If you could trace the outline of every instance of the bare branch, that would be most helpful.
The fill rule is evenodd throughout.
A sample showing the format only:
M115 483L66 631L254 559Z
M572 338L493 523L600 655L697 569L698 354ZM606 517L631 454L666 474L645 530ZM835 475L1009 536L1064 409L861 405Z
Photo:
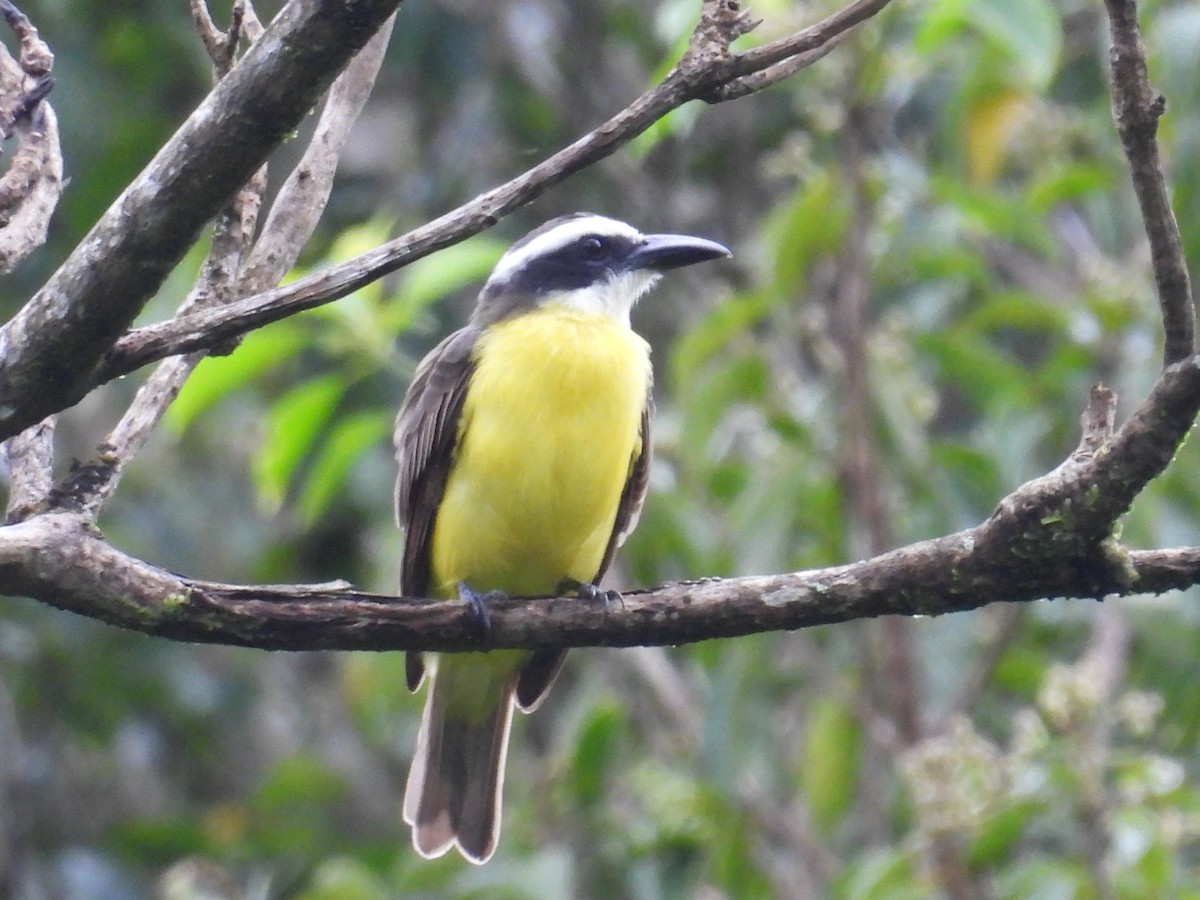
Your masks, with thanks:
M206 0L189 0L189 6L197 32L218 74L222 75L227 72L233 61L237 44L235 27L240 18L239 8L235 5L233 12L231 27L228 34L217 26L211 16Z
M82 397L93 386L92 367L128 325L196 238L199 231L309 111L345 63L371 37L394 10L400 0L365 0L351 5L325 0L290 3L237 65L113 205L50 280L0 332L0 437L7 437Z
M45 241L50 219L61 194L63 169L56 116L45 99L55 83L49 74L53 61L53 55L27 17L10 2L0 2L0 12L20 42L19 62L0 44L0 133L6 138L17 135L18 147L0 183L0 272L7 272Z
M43 508L49 496L53 483L54 435L56 417L49 418L0 445L0 454L7 462L9 470L9 493L5 517L7 523L19 521Z
M48 74L52 69L54 57L48 46L41 39L38 31L29 19L9 0L0 0L0 12L11 29L20 41L20 66L29 75L36 78Z
M0 214L5 222L0 230L0 272L8 273L23 259L45 242L51 217L57 206L63 186L63 167L56 116L49 104L43 101L36 105L31 115L17 122L14 130L20 142L8 170L0 181Z
M125 470L152 435L163 415L207 351L196 352L163 360L137 391L128 409L112 432L99 446L100 454L89 462L75 467L67 478L53 490L54 502L94 518L116 489ZM181 306L185 310L227 303L236 293L241 263L252 241L266 178L265 165L253 177L218 219L213 236L211 249L195 285Z
M1087 598L1189 587L1200 579L1200 548L1128 554L1133 584L1110 577L1105 584L1069 565L1039 570L1039 578L1023 577L1015 588L1007 578L1011 561L970 546L972 532L963 532L850 565L790 574L677 583L624 595L624 604L602 611L575 598L497 600L490 605L490 648L672 645L777 630L789 630L887 615L938 615L980 608L990 603L1027 601L1044 597ZM319 586L239 586L184 579L112 549L80 514L49 513L0 529L0 580L8 593L20 594L121 627L178 640L292 650L325 649L462 651L482 648L478 623L465 603L393 597ZM951 572L967 578L969 587L954 584Z
M681 643L889 615L934 615L979 608L991 602L1158 592L1200 583L1200 549L1135 553L1115 545L1107 535L1126 507L1103 496L1126 479L1143 484L1154 476L1146 456L1163 468L1186 433L1200 402L1200 362L1190 360L1165 370L1149 397L1100 453L1077 453L1051 473L1022 486L1003 501L989 519L975 528L901 548L859 563L800 573L672 584L647 592L631 592L620 607L601 610L572 598L498 601L491 606L491 647L614 646ZM175 639L285 649L377 649L466 650L481 647L477 620L464 602L412 600L306 586L242 587L182 578L130 557L107 544L84 515L54 510L0 529L0 581L6 593L18 593L120 626Z
M789 55L778 51L758 55L754 64L742 65L728 46L752 25L736 2L705 0L702 18L680 63L657 85L599 127L517 177L446 214L359 257L222 309L204 312L137 329L118 340L95 375L95 383L102 383L169 355L213 345L250 330L340 298L386 274L484 230L577 171L605 157L636 137L672 110L693 99L720 102L719 88L741 76L767 68ZM792 53L806 54L835 39L886 5L889 0L852 4L852 13L838 13L800 33ZM759 90L772 82L765 81L752 90ZM806 56L808 65L820 55Z
M1180 234L1161 165L1156 137L1159 119L1166 109L1166 101L1149 83L1145 49L1141 41L1135 0L1105 0L1109 16L1112 45L1110 56L1113 113L1129 166L1149 242L1165 332L1164 366L1179 361L1195 352L1194 324L1195 314L1191 286Z
M857 0L821 21L793 34L760 47L749 50L735 59L731 67L737 75L742 76L763 71L795 56L803 56L822 47L878 13L888 5L889 0Z
M335 82L305 153L280 189L259 239L248 259L241 279L240 290L243 296L265 290L276 285L290 269L312 234L328 200L340 155L351 130L372 90L388 45L394 22L394 15L355 57Z
M324 111L305 154L280 191L259 241L253 242L258 214L266 184L266 166L261 167L217 221L209 254L198 281L179 312L215 307L277 283L291 266L312 233L327 202L341 149L372 87L382 61L395 17L385 24L334 83ZM139 389L127 413L101 446L101 456L76 469L55 492L55 501L94 518L116 488L126 467L140 450L206 351L198 351L164 360ZM214 51L217 76L221 77L224 50L237 45L234 27ZM235 6L236 24L240 8Z

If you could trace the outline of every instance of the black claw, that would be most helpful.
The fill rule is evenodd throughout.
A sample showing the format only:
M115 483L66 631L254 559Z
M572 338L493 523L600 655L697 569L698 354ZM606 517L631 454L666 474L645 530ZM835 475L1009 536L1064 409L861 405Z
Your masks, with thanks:
M460 599L468 603L468 615L478 628L480 641L485 645L491 644L492 626L490 614L487 608L489 602L506 599L507 595L503 591L493 590L481 594L464 581L457 585L458 594Z
M606 609L615 604L619 604L623 609L624 605L623 598L619 591L602 589L596 583L584 583L571 579L564 579L558 586L557 592L561 594L568 593L573 593L585 601L602 605Z

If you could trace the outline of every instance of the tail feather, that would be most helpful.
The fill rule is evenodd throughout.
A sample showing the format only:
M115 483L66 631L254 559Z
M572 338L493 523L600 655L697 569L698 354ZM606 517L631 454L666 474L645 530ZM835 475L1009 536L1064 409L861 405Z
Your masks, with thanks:
M412 826L414 849L427 859L440 856L456 845L466 859L481 865L491 857L498 841L503 780L512 715L515 678L504 683L485 717L475 723L447 713L447 690L440 690L436 672L429 690L416 749L405 792L403 819Z

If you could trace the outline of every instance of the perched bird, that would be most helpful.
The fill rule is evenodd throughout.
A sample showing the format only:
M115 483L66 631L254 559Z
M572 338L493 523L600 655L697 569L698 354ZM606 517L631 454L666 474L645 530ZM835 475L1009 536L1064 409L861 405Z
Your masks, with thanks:
M580 213L551 220L517 242L502 256L482 289L469 324L443 340L419 365L396 422L395 439L400 470L396 491L397 519L406 530L401 579L403 595L466 599L482 611L491 592L520 596L554 595L569 590L593 599L618 546L635 526L646 491L649 470L652 378L649 345L630 328L630 309L664 271L730 255L726 247L700 237L642 233L627 224L594 214ZM405 661L408 687L415 691L427 674L431 681L402 809L418 854L435 858L454 846L472 863L487 862L497 846L504 769L513 704L530 713L541 703L561 666L566 651L501 650L438 655L410 653Z

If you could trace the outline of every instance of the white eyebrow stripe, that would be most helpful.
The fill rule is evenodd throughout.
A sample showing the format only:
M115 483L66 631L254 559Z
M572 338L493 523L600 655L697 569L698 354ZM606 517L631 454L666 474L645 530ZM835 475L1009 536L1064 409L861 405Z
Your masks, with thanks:
M642 236L636 229L620 221L597 215L593 215L564 222L520 247L509 251L496 264L489 281L502 281L535 257L547 254L588 234L610 235L616 237L624 237L634 241L640 240Z

